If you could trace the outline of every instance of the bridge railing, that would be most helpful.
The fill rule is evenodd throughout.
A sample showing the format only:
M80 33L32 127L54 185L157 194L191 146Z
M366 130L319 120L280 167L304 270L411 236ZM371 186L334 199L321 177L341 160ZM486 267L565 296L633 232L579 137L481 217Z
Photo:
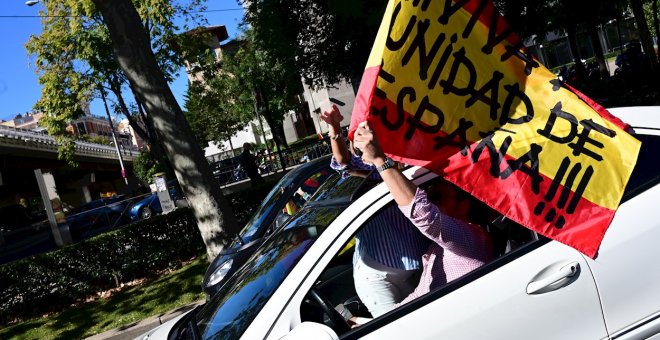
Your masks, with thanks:
M48 149L56 152L57 144L55 138L43 132L29 130L0 125L0 139L9 139L19 142L15 144L24 144L26 147L29 146L40 148L39 145L46 146L40 149ZM75 143L77 152L108 158L116 158L116 150L114 146L92 143L84 141L76 141ZM131 146L130 148L120 147L121 156L129 157L130 160L137 155L138 151L137 147Z

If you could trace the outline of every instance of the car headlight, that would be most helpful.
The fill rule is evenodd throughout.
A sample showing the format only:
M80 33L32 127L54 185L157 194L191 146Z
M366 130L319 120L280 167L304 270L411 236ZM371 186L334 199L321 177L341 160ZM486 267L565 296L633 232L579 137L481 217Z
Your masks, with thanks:
M209 279L206 285L208 287L213 286L222 281L231 268L233 263L233 259L229 259L222 264L216 269L214 271L209 277Z

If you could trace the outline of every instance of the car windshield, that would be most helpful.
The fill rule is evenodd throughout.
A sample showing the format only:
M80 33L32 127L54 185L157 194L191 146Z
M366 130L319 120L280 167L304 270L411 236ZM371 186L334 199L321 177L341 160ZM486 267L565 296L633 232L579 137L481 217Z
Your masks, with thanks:
M239 338L274 292L300 259L313 243L323 229L321 226L306 226L290 229L278 233L276 237L269 238L266 244L250 258L247 265L233 276L197 315L197 325L204 339L212 338L233 339Z
M319 201L305 209L304 213L296 214L283 229L269 237L246 262L222 287L198 313L195 318L199 333L204 338L238 339L305 253L317 238L351 202L374 184L361 177L333 176L320 187L319 192L323 190L337 191L337 195L326 195L330 200L324 202ZM333 182L329 189L326 184Z
M320 204L325 205L335 203L342 204L353 201L360 195L373 186L379 180L374 180L371 171L361 171L359 172L342 172L334 175L325 181L312 197L309 201L311 205Z
M329 170L329 159L324 158L313 164L304 165L293 170L288 173L276 184L250 219L239 233L242 243L247 243L252 241L255 237L264 223L269 223L268 219L270 218L272 209L280 210L285 203L287 198L293 194L302 181L308 176L316 170L320 171L323 169ZM232 247L238 246L236 243ZM320 167L318 164L324 164Z

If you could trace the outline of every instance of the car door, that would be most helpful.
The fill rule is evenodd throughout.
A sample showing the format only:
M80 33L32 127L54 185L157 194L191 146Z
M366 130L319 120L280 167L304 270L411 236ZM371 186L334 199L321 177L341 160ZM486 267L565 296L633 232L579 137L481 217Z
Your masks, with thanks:
M628 183L624 197L625 202L621 204L610 227L607 231L596 259L588 261L599 288L606 323L612 339L642 339L660 333L660 273L657 262L660 257L660 248L658 244L660 237L660 215L657 210L660 199L660 159L656 156L660 145L660 135L637 135L642 142L642 146L635 169ZM642 132L642 128L636 128L637 132Z
M346 334L340 334L340 338L396 339L601 339L607 336L596 287L584 257L577 251L558 243L539 240L509 253L440 289L386 314ZM278 339L300 323L300 302L332 258L366 220L380 208L392 201L391 196L384 195L379 200L377 195L369 199L377 199L376 203L361 202L367 195L350 207L338 220L347 215L353 218L344 220L349 224L335 238L334 242L317 262L290 302L271 334L273 339ZM365 207L358 212L352 208L361 204ZM430 177L426 176L417 181L418 185ZM337 220L332 226L342 222Z
M556 242L551 242L527 253L525 248L519 250L522 254L512 254L508 256L520 256L482 276L477 271L489 269L484 267L469 275L451 283L431 296L426 296L384 317L383 325L372 330L368 329L369 325L355 335L365 339L398 339L406 337L417 339L603 339L607 336L596 287L583 256L571 248ZM572 267L576 270L573 278L563 285L544 285L547 289L528 294L531 283L552 283L565 276L562 271ZM496 261L490 266L497 265Z

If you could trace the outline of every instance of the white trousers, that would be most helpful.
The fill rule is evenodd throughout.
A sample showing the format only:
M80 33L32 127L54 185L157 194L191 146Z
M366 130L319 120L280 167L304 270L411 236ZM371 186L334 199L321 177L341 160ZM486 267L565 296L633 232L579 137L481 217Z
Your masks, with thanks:
M409 279L418 271L416 270L405 270L387 267L379 263L367 256L364 255L357 259L353 269L354 282L357 294L374 318L379 316L393 309L394 305L404 299L414 290L416 283L411 283Z

